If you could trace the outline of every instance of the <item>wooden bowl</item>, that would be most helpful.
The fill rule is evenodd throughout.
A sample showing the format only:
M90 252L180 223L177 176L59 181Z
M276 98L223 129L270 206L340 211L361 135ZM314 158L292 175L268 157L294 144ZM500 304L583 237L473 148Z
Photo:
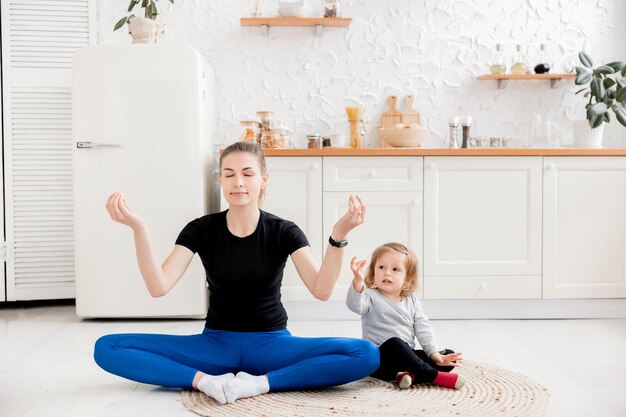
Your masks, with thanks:
M431 130L420 127L415 127L411 128L380 128L377 130L382 141L393 147L421 147L422 143L430 136Z

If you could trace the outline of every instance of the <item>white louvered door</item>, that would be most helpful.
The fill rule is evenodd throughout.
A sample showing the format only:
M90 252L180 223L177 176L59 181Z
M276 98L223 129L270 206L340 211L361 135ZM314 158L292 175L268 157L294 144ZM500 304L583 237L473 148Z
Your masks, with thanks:
M71 108L71 67L74 54L80 48L95 43L95 0L1 0L2 24L3 124L5 174L4 183L5 187L6 273L6 297L8 301L21 300L74 298L74 264Z

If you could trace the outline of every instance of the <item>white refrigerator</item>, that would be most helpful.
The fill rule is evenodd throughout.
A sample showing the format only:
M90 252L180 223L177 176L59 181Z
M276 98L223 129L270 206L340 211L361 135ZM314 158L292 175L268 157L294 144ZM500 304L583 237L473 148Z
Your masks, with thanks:
M82 318L203 317L206 313L208 300L204 269L197 256L176 286L164 297L152 298L146 289L137 264L132 229L111 220L105 208L107 198L113 191L124 193L128 205L145 219L156 256L161 263L173 249L178 234L188 222L211 211L213 188L210 180L214 162L210 154L213 122L213 73L196 50L188 46L166 45L98 45L80 50L74 57L72 79L75 254L76 276L76 313Z

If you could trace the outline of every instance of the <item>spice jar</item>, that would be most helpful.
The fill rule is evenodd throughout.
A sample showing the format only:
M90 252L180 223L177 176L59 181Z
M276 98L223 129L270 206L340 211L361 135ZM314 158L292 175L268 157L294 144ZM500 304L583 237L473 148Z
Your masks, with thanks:
M312 134L307 136L308 141L307 148L312 149L317 149L321 148L321 135L319 134Z
M255 114L260 118L261 131L267 131L272 129L273 113L272 111L259 111Z
M324 5L324 18L335 18L340 17L340 1L338 0L325 0Z
M244 127L244 131L241 136L240 140L245 142L259 144L260 140L260 123L257 121L240 121L240 125Z
M283 148L287 147L284 141L281 131L269 130L262 132L261 143L262 148L267 149L272 149Z
M324 148L331 147L331 141L330 137L323 137L322 140L322 147Z

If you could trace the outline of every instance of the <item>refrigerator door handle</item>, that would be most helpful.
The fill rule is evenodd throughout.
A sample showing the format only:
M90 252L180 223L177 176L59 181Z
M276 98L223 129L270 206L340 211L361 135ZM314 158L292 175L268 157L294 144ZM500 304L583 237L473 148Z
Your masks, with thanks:
M100 147L115 148L119 148L123 147L119 144L96 143L90 142L86 141L88 142L77 142L77 148L95 148Z

